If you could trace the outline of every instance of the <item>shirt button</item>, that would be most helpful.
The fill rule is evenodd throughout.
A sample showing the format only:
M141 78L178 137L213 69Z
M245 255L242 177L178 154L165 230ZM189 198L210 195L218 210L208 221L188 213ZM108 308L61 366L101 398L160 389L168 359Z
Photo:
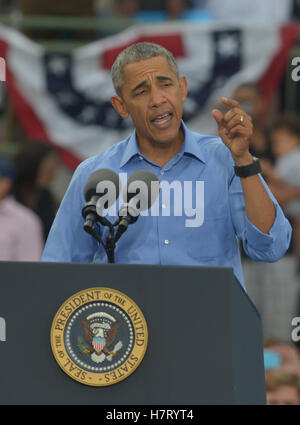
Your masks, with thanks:
M143 157L141 156L138 157L140 158L138 159L143 160Z
M169 243L169 240L165 240L164 243L166 245L170 244Z
M164 170L161 170L160 173L162 175L164 175Z

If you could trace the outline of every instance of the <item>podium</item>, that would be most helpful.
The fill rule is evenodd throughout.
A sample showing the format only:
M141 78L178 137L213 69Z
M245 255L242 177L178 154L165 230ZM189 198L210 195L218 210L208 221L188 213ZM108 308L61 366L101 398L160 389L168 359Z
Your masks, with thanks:
M0 341L0 404L141 405L265 404L265 387L261 322L257 310L229 268L174 266L76 264L54 263L18 263L0 262L1 278L0 316L6 328L6 341ZM50 331L53 319L65 301L78 291L98 287L112 288L125 294L137 304L143 313L148 326L148 347L142 362L132 374L122 381L112 385L100 387L87 386L72 379L59 366L53 355L50 343Z

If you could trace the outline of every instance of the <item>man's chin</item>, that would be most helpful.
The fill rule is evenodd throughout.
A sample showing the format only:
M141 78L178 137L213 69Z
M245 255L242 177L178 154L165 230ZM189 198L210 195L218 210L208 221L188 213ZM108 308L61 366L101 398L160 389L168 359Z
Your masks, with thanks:
M168 127L164 129L155 129L152 133L153 140L157 142L157 143L166 144L175 142L181 140L182 136L181 135L180 125L177 126L173 125L170 127Z
M142 132L138 130L138 127L136 127L136 131L137 137L140 143L143 143L143 140L152 144L156 144L158 145L165 146L183 141L184 137L184 133L181 129L181 122L177 123L173 122L172 126L162 129L157 128L153 126L149 127L146 132Z

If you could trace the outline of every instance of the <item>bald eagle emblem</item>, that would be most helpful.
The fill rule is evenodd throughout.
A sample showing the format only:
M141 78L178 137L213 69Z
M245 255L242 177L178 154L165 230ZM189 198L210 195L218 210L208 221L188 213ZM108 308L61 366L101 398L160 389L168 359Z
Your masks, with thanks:
M121 349L123 345L122 341L117 342L111 351L111 347L115 341L121 324L112 316L105 312L98 312L90 315L85 319L81 320L85 340L88 345L87 348L84 344L82 338L78 337L78 348L82 354L90 355L93 362L97 363L101 363L105 361L112 361L113 356Z

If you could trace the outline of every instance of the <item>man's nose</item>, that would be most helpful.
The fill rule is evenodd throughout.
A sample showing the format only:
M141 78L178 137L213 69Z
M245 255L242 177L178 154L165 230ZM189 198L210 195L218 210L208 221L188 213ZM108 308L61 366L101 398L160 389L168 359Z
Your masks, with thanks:
M150 105L151 108L156 108L163 104L166 100L163 93L162 92L159 88L152 88L151 92Z

